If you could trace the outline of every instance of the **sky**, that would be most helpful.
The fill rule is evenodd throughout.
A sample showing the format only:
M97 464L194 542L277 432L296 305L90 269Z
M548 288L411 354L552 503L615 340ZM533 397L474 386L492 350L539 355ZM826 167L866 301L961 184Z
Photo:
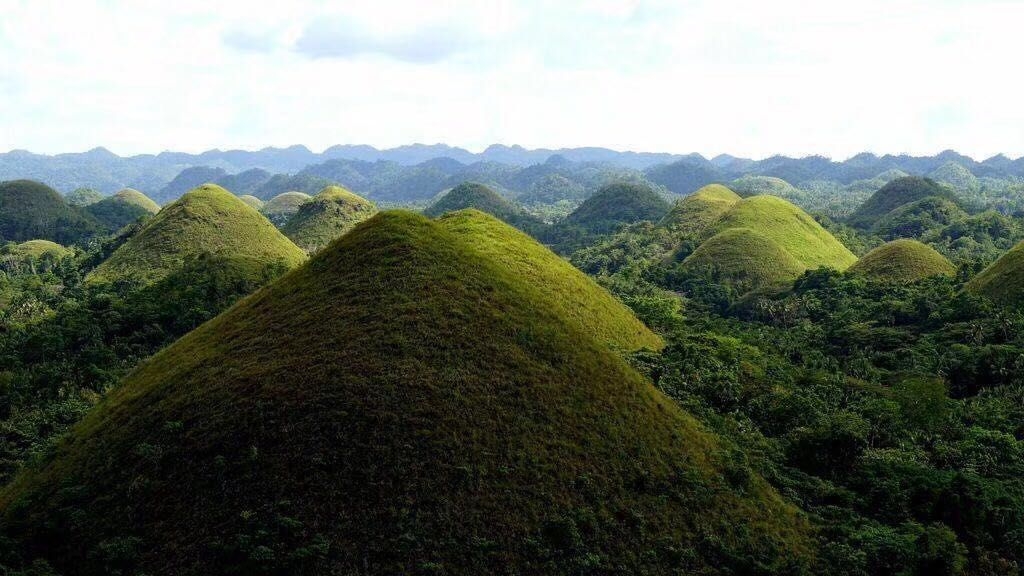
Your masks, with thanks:
M597 146L623 150L753 156L822 154L840 160L859 152L931 154L950 148L980 159L1002 152L1014 158L1024 155L1024 81L1019 62L1024 2L983 0L661 1L650 0L291 1L280 2L0 0L0 150L25 149L40 153L75 152L103 146L119 154L303 145L318 151L335 144L369 144L382 148L414 143L445 143L478 151L493 143L547 148Z

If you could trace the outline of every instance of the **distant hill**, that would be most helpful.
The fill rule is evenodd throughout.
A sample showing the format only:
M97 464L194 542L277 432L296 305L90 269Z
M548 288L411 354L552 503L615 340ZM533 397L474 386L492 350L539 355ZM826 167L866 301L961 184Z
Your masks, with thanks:
M944 256L927 245L915 240L901 239L884 244L870 251L847 270L850 274L863 276L878 281L897 283L907 283L939 275L954 276L957 270Z
M261 200L251 195L238 195L239 199L255 209L259 211L264 207L265 203Z
M786 200L772 196L761 195L744 199L732 206L710 230L708 234L718 233L729 229L745 228L773 241L806 267L812 269L824 266L844 270L856 261L856 256L804 211Z
M226 171L222 168L216 168L205 166L197 166L183 169L175 178L153 195L153 200L162 205L177 199L187 192L209 182L214 182L226 176Z
M801 192L790 183L780 178L765 176L748 175L732 181L729 185L729 188L741 197L746 197L764 194L772 195L791 200L796 197L801 195Z
M70 205L76 207L84 207L104 199L104 195L100 192L94 189L88 188L79 188L65 195L65 201Z
M537 234L543 225L541 221L485 185L471 182L464 182L453 188L430 206L424 210L424 214L431 217L437 217L447 213L470 208L475 209L494 216L501 220L533 235Z
M320 191L317 195L301 204L296 212L282 228L282 232L301 248L311 253L318 251L331 242L344 234L357 224L376 213L377 209L373 203L343 188L336 186L329 186Z
M883 216L871 227L871 231L887 240L892 240L898 238L919 238L928 232L938 230L969 216L957 203L947 197L929 196L900 206Z
M122 245L106 260L90 273L87 279L92 282L114 282L120 280L133 280L149 283L159 280L179 269L190 259L206 254L227 255L237 259L248 259L260 266L270 263L279 263L285 267L293 267L305 260L305 253L280 233L266 218L232 194L215 185L204 185L189 192L151 218L141 230Z
M232 174L220 177L215 183L235 194L239 196L252 195L262 186L268 182L274 175L267 171L259 168L253 168L236 174Z
M967 283L966 287L968 291L983 295L1002 305L1018 308L1024 304L1024 242L1020 242Z
M562 222L563 225L582 229L591 234L604 234L612 232L621 225L644 221L659 222L670 209L669 203L650 187L642 184L628 183L615 183L604 186L586 200Z
M267 201L286 192L295 191L313 195L325 187L336 184L332 180L308 174L299 174L292 176L278 173L255 189L251 194L262 200Z
M692 155L667 165L655 166L646 171L647 177L653 182L664 186L673 193L687 195L709 184L729 180L728 173L722 170L712 163L699 156Z
M806 520L711 434L586 331L516 269L476 251L492 237L451 231L443 224L409 212L387 212L364 222L309 262L163 350L136 370L54 449L0 492L0 535L30 563L39 557L63 574L105 573L114 553L121 571L157 575L243 573L312 574L580 574L581 566L598 573L723 575L745 573L753 557L762 573L809 570L811 538Z
M980 188L980 182L978 178L962 165L956 162L951 161L944 164L935 170L929 173L928 177L938 182L949 184L960 193L968 193L977 192Z
M27 240L44 239L67 245L98 233L100 229L99 223L93 218L79 209L68 205L60 194L51 188L41 183L27 180L0 182L0 241L22 242Z
M125 189L112 196L103 199L87 206L83 209L91 215L108 230L115 231L143 217L150 216L158 212L160 208L157 204L139 191L131 189Z
M46 256L51 256L55 258L60 258L72 254L72 250L51 241L45 240L29 240L16 245L11 251L11 253L20 257L35 258L42 258Z
M310 200L313 197L303 192L291 191L276 196L265 202L260 210L272 223L279 227L283 227L291 217L298 212L299 207L304 203Z
M748 228L729 228L702 242L682 263L682 269L692 272L704 269L711 270L719 278L732 286L741 294L763 288L781 286L794 280L806 270L806 266L773 240Z
M879 219L899 207L931 196L955 200L953 193L929 178L913 177L903 177L891 181L876 192L849 217L847 221L851 226L863 229L867 229L875 225Z
M742 198L730 189L720 184L713 184L704 187L694 193L676 202L659 224L666 227L683 236L696 236L701 234L715 223L737 203Z

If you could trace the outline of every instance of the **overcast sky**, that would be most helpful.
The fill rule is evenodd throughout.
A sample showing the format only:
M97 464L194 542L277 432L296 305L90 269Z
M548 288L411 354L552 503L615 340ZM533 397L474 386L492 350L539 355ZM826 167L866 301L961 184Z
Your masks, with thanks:
M970 0L734 1L460 1L257 2L0 0L0 150L23 149L47 153L79 151L102 145L120 154L303 144L317 151L334 144L363 143L380 147L442 142L478 151L492 142L538 147L603 146L618 149L752 156L824 154L840 160L859 151L930 154L950 147L980 159L1003 151L1012 157L1024 156L1024 75L1021 71L1023 2Z

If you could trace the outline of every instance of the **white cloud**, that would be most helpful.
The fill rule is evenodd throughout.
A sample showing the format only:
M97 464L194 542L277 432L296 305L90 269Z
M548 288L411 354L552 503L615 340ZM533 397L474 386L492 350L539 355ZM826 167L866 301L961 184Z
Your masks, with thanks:
M624 149L752 155L822 153L841 158L860 151L930 153L951 147L979 157L1001 152L1024 155L1024 109L1019 104L1022 83L1014 62L1024 5L1006 2L865 1L856 3L779 1L602 2L368 2L220 3L215 10L205 2L67 2L0 0L0 149L23 148L45 152L84 150L100 144L120 153L304 144L316 149L339 143L368 143L380 146L439 141L478 149L494 141L540 147L594 145Z

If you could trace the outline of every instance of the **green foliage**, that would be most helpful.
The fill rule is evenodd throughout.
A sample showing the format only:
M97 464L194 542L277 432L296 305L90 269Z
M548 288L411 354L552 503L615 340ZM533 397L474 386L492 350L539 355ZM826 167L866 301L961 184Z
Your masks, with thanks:
M87 212L107 229L113 231L118 230L129 224L157 213L161 207L140 192L130 189L125 189L112 196L91 204L84 209Z
M466 209L474 209L491 215L527 233L535 236L539 235L543 226L542 222L508 200L502 197L489 187L479 183L465 182L453 188L434 203L424 210L424 214L431 217L438 217L451 212Z
M282 229L283 233L300 247L310 253L318 251L337 238L344 234L357 224L376 213L377 209L373 203L338 186L329 186L320 191L316 196L300 205L298 211L290 218Z
M938 275L954 276L957 270L945 257L930 247L915 240L902 239L887 243L873 250L864 256L847 271L851 274L861 275L870 279L883 282L912 282Z
M609 234L624 224L630 224L641 221L657 222L663 218L670 208L669 204L651 187L633 183L617 183L604 186L584 202L563 221L562 225L580 229L589 234Z
M76 207L84 207L104 199L104 195L100 192L91 188L78 188L73 191L65 195L65 201L70 205Z
M518 573L577 574L581 572L806 574L811 555L805 521L755 474L732 460L733 455L564 312L517 268L486 256L487 235L457 231L495 221L472 212L435 222L411 213L388 212L366 221L295 271L205 324L146 362L100 404L49 457L0 492L1 531L14 545L6 557L44 558L62 572L87 573L105 569L99 555L114 538L130 537L137 570L155 574L221 573L238 566L239 557L259 565L303 548L312 573ZM292 503L283 510L274 505L284 493Z
M265 202L259 211L278 227L283 227L292 216L298 212L300 206L313 197L303 192L291 191L276 196Z
M741 198L727 187L716 184L704 187L692 194L676 202L671 209L661 221L660 225L665 227L680 235L698 237L723 217Z
M230 193L215 185L205 185L188 193L164 208L88 276L89 282L108 283L127 280L148 283L159 280L176 271L189 259L205 253L227 257L249 259L270 263L279 262L286 267L293 267L305 260L305 254L281 233L264 217Z
M900 207L928 197L943 198L955 202L956 198L951 191L928 178L912 177L902 177L891 181L876 192L855 211L848 219L848 223L856 228L866 229L871 227L885 215Z
M899 238L920 238L931 232L939 230L948 225L966 218L968 214L954 202L944 198L931 196L905 204L893 210L878 220L872 228L872 232L887 240L891 240Z
M49 240L66 245L80 241L98 233L99 225L95 220L75 207L69 206L57 192L41 183L25 180L0 182L0 240L20 242L37 239Z
M792 283L807 267L773 240L747 228L729 228L704 241L683 261L681 271L694 273L707 268L718 281L731 285L741 294L760 288L781 287Z
M966 286L968 290L986 296L1003 305L1015 307L1024 304L1024 241L1014 247L972 279Z
M240 195L239 199L258 211L262 210L265 204L262 200L251 195Z

